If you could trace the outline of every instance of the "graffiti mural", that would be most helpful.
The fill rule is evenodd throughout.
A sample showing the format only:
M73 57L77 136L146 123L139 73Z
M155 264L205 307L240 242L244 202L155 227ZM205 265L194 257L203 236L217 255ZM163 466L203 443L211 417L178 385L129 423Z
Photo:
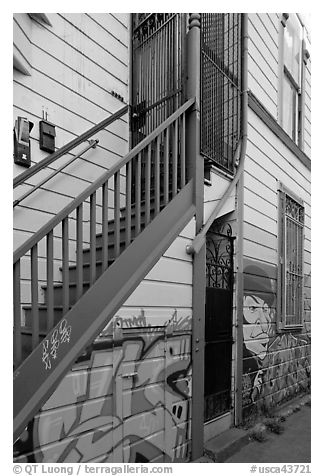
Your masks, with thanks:
M289 398L296 393L308 389L310 378L310 338L307 332L296 334L289 332L278 335L276 324L276 268L272 266L264 266L247 260L244 270L243 330L243 414L246 418L250 413L273 406Z
M152 326L142 310L138 315L131 317L115 317L113 324L109 325L79 359L15 444L15 460L23 462L181 462L188 460L190 449L191 391L191 316L179 316L177 311L162 325Z

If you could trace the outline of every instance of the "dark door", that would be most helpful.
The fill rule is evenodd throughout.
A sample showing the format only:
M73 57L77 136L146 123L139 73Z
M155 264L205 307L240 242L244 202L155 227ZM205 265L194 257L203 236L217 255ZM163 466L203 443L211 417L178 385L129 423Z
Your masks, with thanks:
M205 410L204 420L208 421L229 411L231 406L231 376L232 354L232 312L233 280L233 238L228 234L208 232L206 243L206 297L205 320ZM231 231L229 225L227 230Z

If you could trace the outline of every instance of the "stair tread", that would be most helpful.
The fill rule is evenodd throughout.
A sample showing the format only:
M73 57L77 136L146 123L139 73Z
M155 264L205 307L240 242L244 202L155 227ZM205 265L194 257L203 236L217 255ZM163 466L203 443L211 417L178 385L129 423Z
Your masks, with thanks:
M46 305L48 304L40 303L38 305L38 310L47 310L48 306ZM22 307L23 310L30 310L32 309L32 305L28 304L24 305ZM53 305L53 309L56 310L63 310L63 305Z
M27 335L32 335L32 327L30 326L21 326L21 333ZM39 329L38 334L42 336L46 336L47 335L47 331L46 331Z
M73 270L77 268L77 264L73 264L69 265L69 270ZM96 260L95 264L98 265L102 265L102 260ZM83 263L83 267L90 267L90 263ZM111 264L116 260L112 259L108 259L108 265L109 263ZM59 270L62 271L62 266L61 267L60 265Z

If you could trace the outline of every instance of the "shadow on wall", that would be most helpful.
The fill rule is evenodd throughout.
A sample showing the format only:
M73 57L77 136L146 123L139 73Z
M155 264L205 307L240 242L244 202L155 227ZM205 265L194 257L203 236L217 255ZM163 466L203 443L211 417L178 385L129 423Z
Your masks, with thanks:
M53 394L16 442L14 446L16 461L23 462L182 462L188 460L190 451L191 379L191 316L178 317L176 310L165 326L148 326L144 311L128 319L116 318L112 337L110 329L106 329L101 335L84 353Z
M243 331L244 344L243 351L243 415L245 419L251 414L259 411L263 411L275 405L288 399L300 391L308 389L310 381L310 338L304 331L297 333L287 332L278 334L276 323L276 285L277 267L246 260L244 271Z

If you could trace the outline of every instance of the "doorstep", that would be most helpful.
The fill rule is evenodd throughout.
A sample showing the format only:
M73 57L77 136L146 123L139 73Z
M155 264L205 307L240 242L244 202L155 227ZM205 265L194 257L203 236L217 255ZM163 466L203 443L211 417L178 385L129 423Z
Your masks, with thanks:
M221 463L223 462L232 455L239 450L249 442L249 436L247 431L237 428L231 428L216 436L212 438L205 443L204 448L204 455L200 458L192 462L194 463Z

